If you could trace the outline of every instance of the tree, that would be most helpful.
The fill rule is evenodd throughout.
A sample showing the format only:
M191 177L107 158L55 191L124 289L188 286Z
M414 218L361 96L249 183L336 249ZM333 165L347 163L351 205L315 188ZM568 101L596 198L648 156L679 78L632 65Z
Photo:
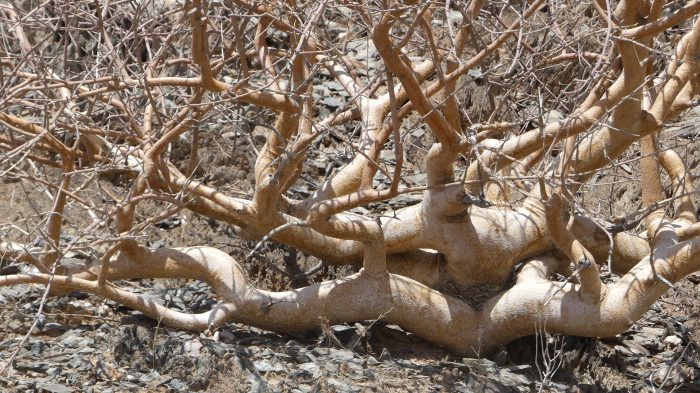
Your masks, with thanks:
M114 300L175 328L211 331L232 320L278 331L313 329L322 317L332 322L384 318L434 342L464 353L484 353L546 325L549 332L596 337L622 333L672 285L700 268L700 226L696 222L692 177L664 127L694 105L700 91L700 3L694 1L622 0L618 2L416 2L248 2L243 0L168 2L26 2L1 3L2 69L0 84L0 143L3 179L42 187L53 196L51 205L23 232L11 222L1 245L4 260L22 271L0 276L0 285L45 284L54 295L77 289ZM325 264L362 266L357 274L280 293L251 286L240 264L227 253L208 245L150 249L139 238L146 228L184 209L234 226L241 237L281 243L322 259ZM266 138L250 172L253 190L217 183L200 170L204 143L215 143L227 132L245 133L254 130ZM218 303L206 314L184 314L122 287L117 281L149 277L205 280L218 295ZM641 209L622 218L589 208L584 197L596 180L621 168L641 177ZM309 176L325 142L347 148L317 185ZM360 208L408 195L419 196L417 202L388 214ZM411 147L417 129L433 142L424 156ZM80 247L86 249L86 264L68 266L61 261ZM138 209L154 203L163 208L158 215L142 215ZM86 227L73 224L87 214L92 220ZM329 97L331 83L344 100Z

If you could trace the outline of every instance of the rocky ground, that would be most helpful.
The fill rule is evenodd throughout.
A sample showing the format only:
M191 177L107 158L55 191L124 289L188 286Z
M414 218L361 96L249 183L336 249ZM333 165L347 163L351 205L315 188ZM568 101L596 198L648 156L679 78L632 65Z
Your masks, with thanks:
M327 326L314 333L299 335L280 335L240 325L230 325L212 335L176 331L158 326L157 322L115 304L80 293L49 300L35 332L20 346L24 336L32 324L43 293L42 289L25 286L0 289L3 335L0 344L0 361L4 362L19 348L14 368L0 378L2 391L64 393L75 392L188 392L193 391L232 392L359 392L372 391L471 392L482 391L505 392L554 391L591 392L700 391L700 362L698 320L700 308L700 277L696 276L658 303L625 334L601 340L554 336L546 334L521 339L487 358L470 359L436 348L396 326L377 321L366 321L352 325ZM209 304L208 287L199 283L145 280L139 284L141 290L165 300L177 308L194 311Z

